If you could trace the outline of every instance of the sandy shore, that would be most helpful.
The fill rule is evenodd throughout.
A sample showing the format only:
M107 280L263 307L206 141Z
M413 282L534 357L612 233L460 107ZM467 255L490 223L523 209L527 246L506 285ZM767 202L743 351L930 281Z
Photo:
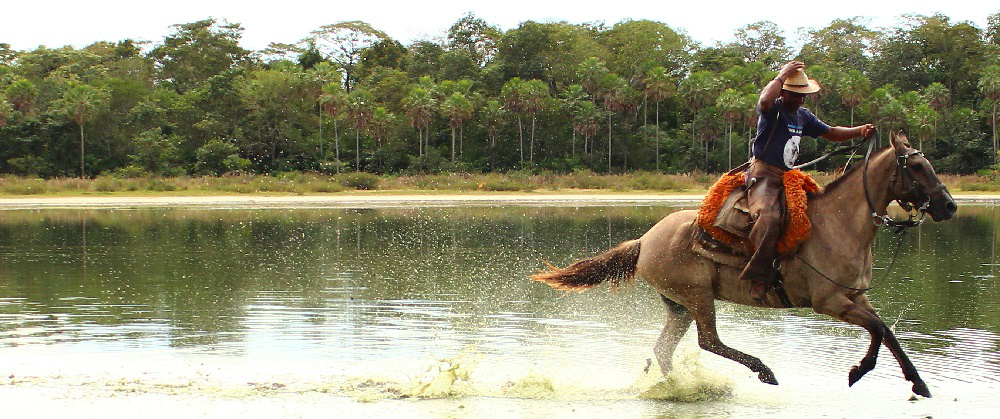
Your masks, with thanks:
M372 194L296 195L245 195L223 196L154 196L150 197L124 196L50 197L0 198L0 209L43 208L195 207L366 207L433 206L496 205L559 205L564 204L587 205L639 203L699 203L703 195L606 194L602 193L589 194L525 193L521 194Z
M207 196L113 196L49 197L0 198L0 209L63 208L125 208L148 207L195 207L218 208L245 207L312 207L367 208L412 206L541 205L592 205L656 203L682 205L700 203L703 194L689 194L581 193L531 193L509 194L474 194L343 194L321 195L229 195ZM957 194L953 196L958 202L995 204L1000 203L1000 195L966 194Z

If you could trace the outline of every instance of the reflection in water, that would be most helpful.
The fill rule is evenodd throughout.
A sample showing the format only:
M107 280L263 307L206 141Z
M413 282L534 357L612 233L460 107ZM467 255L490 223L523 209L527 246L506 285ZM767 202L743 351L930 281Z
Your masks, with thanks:
M658 416L663 405L637 399L656 383L642 374L662 322L662 307L645 284L616 294L600 291L563 296L526 279L546 259L559 264L584 257L641 234L674 207L464 207L460 208L247 210L73 210L5 211L0 224L0 357L12 361L8 374L81 387L92 376L147 377L132 390L157 393L186 390L198 394L220 386L235 395L290 391L342 395L380 404L379 412L391 412L384 404L408 395L458 396L473 414L479 396L537 400L516 410L561 416L550 400L607 400L585 408L595 415L610 403L627 416ZM993 402L976 396L1000 390L1000 322L996 268L997 208L964 206L958 218L943 224L926 224L904 239L904 250L892 273L870 293L883 318L893 326L936 396L962 394L969 412ZM915 408L883 401L905 399L908 388L886 350L878 368L849 391L845 386L847 371L862 357L868 341L863 331L805 311L764 311L724 304L720 311L720 334L729 345L761 357L775 369L782 387L762 386L743 368L699 351L689 335L678 356L694 357L685 370L688 376L718 378L687 381L688 399L703 402L669 410L683 417L777 415L774 408L827 413L847 407L846 401L801 405L812 395L842 395L853 404L871 404L877 417ZM896 239L886 232L876 243L876 266L886 266ZM454 405L423 404L419 409L453 409ZM213 366L212 377L203 377L205 365Z

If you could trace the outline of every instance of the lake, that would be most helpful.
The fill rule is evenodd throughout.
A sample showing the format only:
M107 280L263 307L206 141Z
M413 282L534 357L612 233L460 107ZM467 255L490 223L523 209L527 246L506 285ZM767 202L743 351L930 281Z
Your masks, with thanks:
M886 349L876 368L853 387L847 387L848 372L864 355L870 338L863 329L803 310L765 310L720 303L720 336L728 345L759 357L775 371L780 386L763 385L743 366L698 349L692 328L675 354L676 371L665 380L649 361L665 315L661 301L644 282L612 293L606 286L568 296L526 278L549 262L564 265L640 235L659 219L683 206L653 205L572 206L473 205L383 208L226 208L5 210L0 213L0 397L10 417L201 417L550 418L977 417L1000 410L1000 290L997 284L1000 206L963 205L953 221L923 224L905 237L895 269L869 293L885 322L891 325L935 397L910 401L910 386ZM891 232L880 232L876 244L876 277L880 279L897 243Z

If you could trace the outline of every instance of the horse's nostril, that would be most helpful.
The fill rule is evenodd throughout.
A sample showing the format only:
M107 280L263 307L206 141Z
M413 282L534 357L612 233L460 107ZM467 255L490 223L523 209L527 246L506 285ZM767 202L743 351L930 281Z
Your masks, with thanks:
M946 209L949 213L953 213L957 211L957 205L954 201L950 201L945 204Z

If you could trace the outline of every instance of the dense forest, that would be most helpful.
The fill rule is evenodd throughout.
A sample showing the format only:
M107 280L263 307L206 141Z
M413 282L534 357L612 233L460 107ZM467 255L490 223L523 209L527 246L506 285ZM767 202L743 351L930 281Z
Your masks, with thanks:
M705 45L660 22L631 19L613 24L526 21L507 32L469 13L454 23L440 39L417 40L406 46L362 21L341 22L314 29L306 39L253 51L240 47L242 26L215 18L172 26L171 33L158 43L126 40L96 43L80 49L68 47L18 51L0 42L0 172L29 176L170 176L236 173L321 172L417 173L534 171L620 173L641 170L675 173L722 171L745 160L757 119L755 107L758 93L785 61L794 58L806 62L809 76L818 79L824 89L808 98L807 107L832 126L876 122L883 133L904 128L942 172L967 173L993 169L997 158L997 106L1000 101L1000 13L989 16L987 29L943 16L904 15L895 28L870 28L865 18L837 19L821 29L799 29L791 38L772 21L752 22L734 32L733 42ZM833 147L828 141L805 140L802 159L812 158ZM840 160L819 168L832 170Z

